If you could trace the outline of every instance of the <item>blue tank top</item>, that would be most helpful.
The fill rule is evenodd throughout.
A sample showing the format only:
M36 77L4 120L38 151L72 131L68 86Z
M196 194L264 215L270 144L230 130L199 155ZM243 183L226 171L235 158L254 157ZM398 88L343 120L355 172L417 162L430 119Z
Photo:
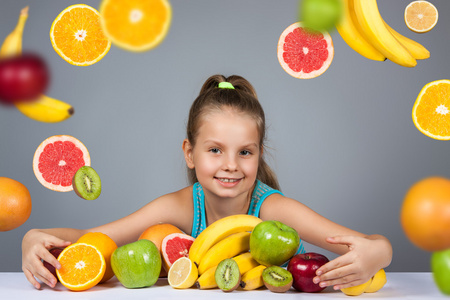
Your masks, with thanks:
M191 235L195 238L206 228L206 218L205 209L204 194L202 186L198 182L193 185L193 198L194 210L193 223ZM259 217L261 207L265 199L270 195L276 193L283 195L280 191L272 188L258 180L253 191L249 208L248 214L254 216ZM301 238L300 243L297 253L305 253L305 250Z

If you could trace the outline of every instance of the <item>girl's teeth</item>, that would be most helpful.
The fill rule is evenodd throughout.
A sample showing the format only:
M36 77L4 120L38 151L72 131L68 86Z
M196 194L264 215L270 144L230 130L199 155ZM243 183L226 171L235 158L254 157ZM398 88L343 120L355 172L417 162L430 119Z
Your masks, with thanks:
M231 182L235 182L238 180L236 179L218 179L221 181L227 183Z

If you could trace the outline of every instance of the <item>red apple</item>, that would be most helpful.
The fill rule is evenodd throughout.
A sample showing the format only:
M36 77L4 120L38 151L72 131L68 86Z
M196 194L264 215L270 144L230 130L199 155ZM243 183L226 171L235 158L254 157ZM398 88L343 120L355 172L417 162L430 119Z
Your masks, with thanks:
M49 263L45 261L43 261L44 266L58 279L57 275L56 274L56 270L54 266ZM63 249L59 248L53 248L48 251L56 258L58 258L59 254L61 253Z
M311 293L315 292L319 292L323 290L323 288L313 282L313 279L316 275L316 270L329 261L329 259L323 255L318 253L308 252L310 253L298 254L291 258L288 264L287 269L292 274L293 278L293 287L298 291Z
M10 57L0 60L0 101L8 104L20 102L32 101L38 98L38 96L45 92L49 81L49 73L44 60L40 56L33 54L24 54L22 55Z

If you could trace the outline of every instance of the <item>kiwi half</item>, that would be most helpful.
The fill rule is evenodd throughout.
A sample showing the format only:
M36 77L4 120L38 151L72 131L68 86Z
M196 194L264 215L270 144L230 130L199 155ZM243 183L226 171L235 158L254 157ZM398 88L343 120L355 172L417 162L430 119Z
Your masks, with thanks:
M215 272L215 278L217 285L222 291L226 292L230 292L236 289L240 284L241 276L238 264L232 259L223 259L218 265Z
M92 167L88 166L84 166L80 168L75 174L72 180L73 189L78 196L86 200L94 200L98 198L101 192L101 179L97 173Z
M277 266L272 266L265 269L262 274L262 278L265 286L272 292L283 293L287 291L291 288L293 281L293 277L291 273L287 270L281 267Z

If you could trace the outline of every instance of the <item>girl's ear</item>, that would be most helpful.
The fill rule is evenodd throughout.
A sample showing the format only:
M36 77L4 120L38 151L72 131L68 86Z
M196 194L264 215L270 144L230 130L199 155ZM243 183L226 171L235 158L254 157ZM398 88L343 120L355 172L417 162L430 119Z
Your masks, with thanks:
M186 163L189 169L194 169L194 164L192 156L193 154L193 150L192 145L188 139L184 139L182 146Z

